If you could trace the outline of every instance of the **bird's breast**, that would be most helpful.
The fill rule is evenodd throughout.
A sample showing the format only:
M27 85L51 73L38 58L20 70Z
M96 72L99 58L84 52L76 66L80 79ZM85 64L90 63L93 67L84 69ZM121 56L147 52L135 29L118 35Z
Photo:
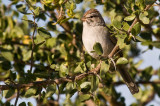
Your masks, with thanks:
M93 51L93 47L95 43L100 43L102 47L103 51L103 55L101 56L106 57L107 57L112 50L114 46L114 45L111 41L109 37L109 34L106 27L102 26L93 26L95 27L91 26L89 27L84 25L83 28L83 32L82 39L84 46L87 51L92 57L96 58L100 57L94 52L91 51Z

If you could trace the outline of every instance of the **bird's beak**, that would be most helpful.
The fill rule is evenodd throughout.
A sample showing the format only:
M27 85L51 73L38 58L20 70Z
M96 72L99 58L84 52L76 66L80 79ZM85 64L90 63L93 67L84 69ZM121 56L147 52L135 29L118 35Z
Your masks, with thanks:
M82 16L81 21L85 21L86 19L87 18L83 17Z

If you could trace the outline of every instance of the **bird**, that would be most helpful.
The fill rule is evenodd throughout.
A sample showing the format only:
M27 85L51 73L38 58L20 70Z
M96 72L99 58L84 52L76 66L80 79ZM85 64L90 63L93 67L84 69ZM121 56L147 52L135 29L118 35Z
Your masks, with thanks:
M93 45L94 47L95 43L99 43L100 44L103 51L103 54L100 56L103 58L108 58L108 56L111 52L115 46L117 42L116 38L113 36L111 36L111 33L109 31L108 27L107 27L103 18L99 11L96 9L90 9L85 13L81 19L83 23L82 40L84 46L89 55L91 55L93 58L98 59L99 57L99 55L95 52L93 52ZM118 71L132 94L138 93L139 92L139 88L138 87L132 78L127 70L118 70Z

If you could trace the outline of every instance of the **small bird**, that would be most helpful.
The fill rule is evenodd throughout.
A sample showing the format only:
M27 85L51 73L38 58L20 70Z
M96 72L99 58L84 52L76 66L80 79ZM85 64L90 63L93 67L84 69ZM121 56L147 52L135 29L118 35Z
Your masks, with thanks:
M115 46L117 41L115 37L111 36L111 34L110 34L103 18L97 9L90 9L84 14L81 20L83 21L83 29L82 38L83 44L86 50L93 58L98 59L99 55L94 52L93 47L95 43L100 43L103 50L103 54L101 56L106 59L111 52ZM134 81L129 74L128 71L124 70L118 70L127 86L132 94L138 93L139 91L138 87L135 83Z

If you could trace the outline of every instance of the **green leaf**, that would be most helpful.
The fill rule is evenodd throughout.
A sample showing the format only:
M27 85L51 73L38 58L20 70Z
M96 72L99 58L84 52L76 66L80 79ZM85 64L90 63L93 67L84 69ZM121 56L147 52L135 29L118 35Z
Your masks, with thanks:
M85 93L89 91L91 88L91 82L84 82L79 86L81 87L81 91Z
M10 73L12 72L10 70L6 71L1 71L4 69L1 69L0 72L3 72L1 73L0 73L0 77L1 79L11 77L10 75L12 75ZM10 66L5 66L8 67Z
M131 31L132 35L137 36L141 31L141 26L139 22L137 23L133 26L133 27Z
M61 20L57 23L61 24L66 22L70 19L72 18L70 18L66 18ZM74 16L72 15L74 14L69 14L71 15L68 14L70 17Z
M48 54L48 63L51 65L53 61L51 53L49 56Z
M109 69L109 63L108 63L104 61L102 61L101 65L100 74L100 75L103 79L105 76L105 75Z
M124 35L120 34L122 35L115 35L118 40L117 43L119 46L121 50L123 48L126 47L125 39L127 36L128 35Z
M46 44L47 47L53 48L56 44L56 38L52 38L54 37L47 39Z
M38 7L34 10L34 13L37 17L40 13L40 7Z
M118 59L116 63L117 65L120 64L127 64L128 62L128 60L126 58L122 57Z
M75 3L78 4L82 2L84 0L75 0Z
M101 44L99 43L95 43L93 47L93 49L98 55L102 55L103 54L103 50Z
M82 71L81 65L80 64L75 68L74 73L81 73Z
M153 84L154 90L160 98L160 91L159 88L160 90L160 85L158 84Z
M23 102L18 105L20 106L26 106L26 104L27 103Z
M92 92L96 91L98 87L99 83L99 78L96 76L92 76L91 89Z
M47 87L47 88L45 96L46 98L50 97L55 93L56 89L56 85L54 84L50 85Z
M131 21L136 17L135 14L133 14L124 18L125 21Z
M67 9L72 9L72 10L76 9L76 3L73 2L75 1L71 1L71 0L70 1L65 3L66 10Z
M128 30L130 27L128 23L127 22L123 22L123 27L122 27L125 31L129 31Z
M20 4L16 5L17 10L22 13L25 14L27 14L26 7L24 4Z
M80 95L79 98L80 101L83 102L90 99L91 96L88 94L83 94L85 95Z
M27 106L32 106L34 105L30 102L26 103L29 105Z
M142 45L153 46L157 48L160 48L160 42L158 41L145 41L147 42L142 42Z
M37 89L35 88L32 88L28 89L25 93L25 97L27 98L35 95L37 91Z
M45 29L43 27L39 27L38 30L39 35L45 38L50 38L51 36L50 32L49 32Z
M33 51L30 50L23 53L23 61L28 61L31 57L31 52Z
M75 83L72 82L68 82L66 86L66 91L65 92L70 94L70 97L69 98L77 91Z
M149 24L149 20L150 22L149 18L146 17L146 14L142 13L140 13L139 18L144 24Z
M112 23L114 27L117 27L115 28L120 29L122 24L121 23L121 22L115 19L114 19Z
M147 66L144 70L143 72L142 70L142 74L145 81L149 81L151 79L152 75L153 68L150 66L148 68Z
M138 36L136 36L136 40L140 41L141 42L145 42L146 40Z
M9 61L13 61L14 55L13 57L13 53L6 51L1 51L1 55L6 59Z
M55 69L56 67L55 63L54 65L53 63L50 67L51 69Z
M64 77L68 74L68 70L65 64L61 64L60 68L60 72L59 73L60 77Z
M14 89L10 89L8 90L7 91L5 97L6 98L8 98L12 96L15 92L15 90Z
M145 4L148 5L152 4L156 1L152 0L145 0Z
M45 38L43 36L37 35L35 40L34 40L36 45L42 46L40 45L43 45L45 42Z

